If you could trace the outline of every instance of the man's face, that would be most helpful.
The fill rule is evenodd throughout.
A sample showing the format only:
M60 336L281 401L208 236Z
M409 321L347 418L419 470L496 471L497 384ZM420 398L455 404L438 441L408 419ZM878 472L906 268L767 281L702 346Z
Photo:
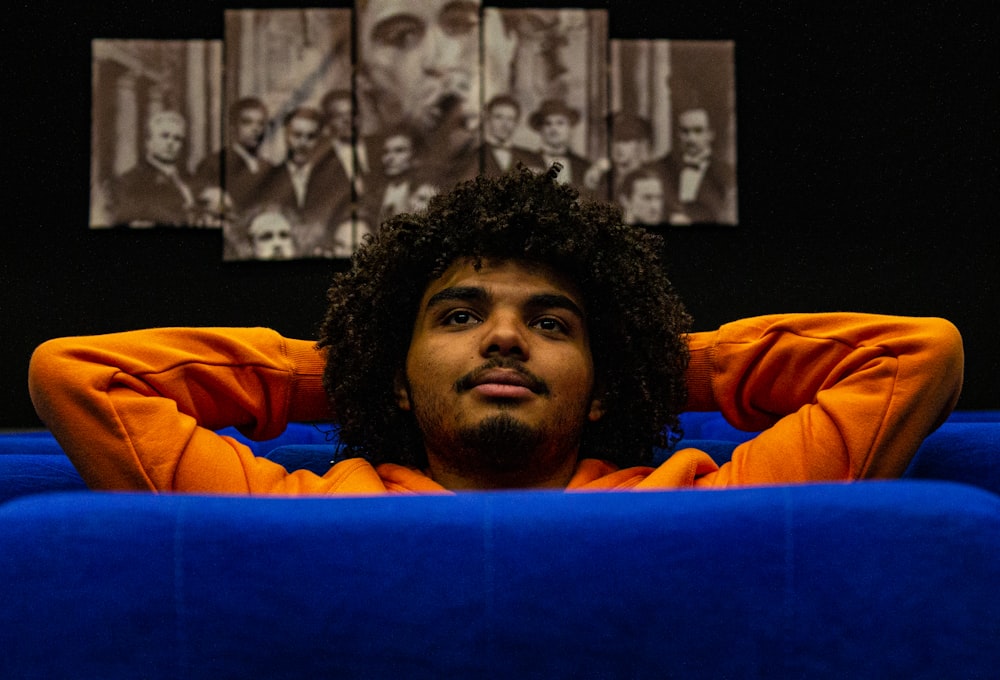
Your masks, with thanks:
M256 217L249 226L248 231L253 247L255 258L260 259L286 259L292 257L294 253L294 246L291 235L291 226L286 218L279 213L273 212L265 212Z
M564 148L568 144L571 128L568 117L562 114L551 114L546 116L543 122L541 133L542 139L548 146L559 149Z
M488 261L477 271L469 259L458 260L425 290L418 311L406 360L405 378L397 389L398 404L405 410L412 411L421 430L432 471L441 469L479 478L486 487L503 480L518 485L540 485L541 478L570 474L576 463L581 432L586 422L599 420L603 412L594 395L594 369L582 296L569 280L548 268L516 260Z
M446 119L456 115L463 119L476 116L479 55L479 0L368 0L358 13L360 59L377 97L377 107L385 125L407 120L423 132L434 130Z
M655 178L641 178L634 181L631 196L623 200L624 204L632 222L636 224L647 225L657 225L663 222L664 193L661 181Z
M714 133L710 126L707 112L701 109L695 109L682 113L678 118L678 132L681 144L682 150L685 155L696 156L706 155L710 153L714 137Z
M297 116L290 120L286 126L286 142L288 159L297 165L303 165L312 159L319 139L319 125L317 121L307 117Z
M248 151L255 154L262 143L266 126L266 114L262 109L251 107L242 109L239 113L235 125L235 134L236 142Z
M404 135L394 135L387 138L383 144L382 162L384 174L388 177L397 177L411 168L413 154L413 147L411 139Z
M156 160L165 164L172 164L177 161L186 137L186 127L181 121L167 118L158 120L150 126L149 135L147 139L147 151Z
M630 140L617 140L612 142L611 151L612 163L620 176L637 169L649 159L649 144L647 139L632 139Z
M493 106L487 113L486 122L488 134L497 142L503 143L509 140L513 134L516 128L518 120L518 112L516 108L508 104L501 103Z
M329 127L331 135L336 139L345 142L350 142L352 138L352 103L350 99L344 98L332 100L328 105L325 112L328 119L327 123Z

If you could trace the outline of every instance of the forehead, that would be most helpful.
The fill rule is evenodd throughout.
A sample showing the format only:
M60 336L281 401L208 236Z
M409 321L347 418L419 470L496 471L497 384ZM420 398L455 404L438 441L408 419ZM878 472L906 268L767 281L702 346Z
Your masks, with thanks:
M497 103L490 107L489 111L490 115L505 116L516 116L518 109L513 105L506 102Z
M383 145L383 148L388 151L405 151L411 149L412 143L409 137L405 135L395 135L386 139Z
M319 122L309 117L301 116L294 116L289 122L289 129L296 132L302 132L306 133L316 131L319 126Z
M703 128L708 127L708 120L707 113L702 110L693 110L681 114L679 118L679 122L682 127L691 128Z
M662 186L660 180L656 178L651 177L649 178L640 178L635 181L633 187L633 192L636 194L643 194L658 193L662 192Z
M242 121L257 121L265 118L265 112L262 108L255 106L249 106L239 111L239 119Z
M527 298L540 294L556 294L566 296L583 309L583 297L579 288L570 277L544 264L515 259L484 259L478 268L473 258L462 258L457 260L438 278L432 281L424 291L421 307L425 307L430 298L443 290L462 287L483 288L486 292L495 296L518 298Z
M156 118L150 121L149 126L151 133L155 135L172 134L183 134L185 129L184 123L178 119L170 117Z
M327 111L333 113L337 113L341 114L350 112L352 107L351 99L346 97L334 98L327 103Z
M290 226L287 220L281 215L277 213L264 213L254 219L249 228L251 234L275 230L289 230Z

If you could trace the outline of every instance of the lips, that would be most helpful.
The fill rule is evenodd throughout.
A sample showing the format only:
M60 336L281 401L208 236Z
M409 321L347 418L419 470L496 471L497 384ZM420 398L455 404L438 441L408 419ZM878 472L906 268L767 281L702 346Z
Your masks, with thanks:
M548 390L544 382L522 367L500 367L488 364L460 379L456 385L457 392L470 391L489 398L503 398L514 399L547 394Z
M493 398L525 398L535 393L530 382L525 376L513 371L504 369L494 369L485 372L473 381L473 391L482 396Z
M467 98L462 92L454 89L448 89L443 92L427 99L422 111L421 122L428 129L434 129L440 127L465 127L465 105Z

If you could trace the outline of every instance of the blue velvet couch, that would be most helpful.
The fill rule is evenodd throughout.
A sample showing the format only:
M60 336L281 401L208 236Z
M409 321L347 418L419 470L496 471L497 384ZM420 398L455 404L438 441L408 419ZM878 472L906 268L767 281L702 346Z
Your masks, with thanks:
M89 492L48 433L0 434L0 678L997 678L1000 667L1000 413L959 412L927 439L902 480L848 484L817 484L704 492L683 491L634 494L480 493L443 497L288 499ZM295 424L278 440L252 444L258 453L290 467L325 468L331 456L326 429ZM689 414L684 421L687 440L722 460L748 434L731 429L717 414Z

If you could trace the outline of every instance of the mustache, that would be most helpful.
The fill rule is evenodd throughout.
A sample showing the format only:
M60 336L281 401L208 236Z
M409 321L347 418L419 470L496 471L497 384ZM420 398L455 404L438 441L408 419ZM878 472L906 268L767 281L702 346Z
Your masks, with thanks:
M494 357L482 365L459 378L454 384L455 390L459 393L469 390L479 384L481 377L490 370L499 369L513 370L525 381L527 387L536 394L543 395L549 394L549 389L546 382L526 368L519 360L505 357Z

